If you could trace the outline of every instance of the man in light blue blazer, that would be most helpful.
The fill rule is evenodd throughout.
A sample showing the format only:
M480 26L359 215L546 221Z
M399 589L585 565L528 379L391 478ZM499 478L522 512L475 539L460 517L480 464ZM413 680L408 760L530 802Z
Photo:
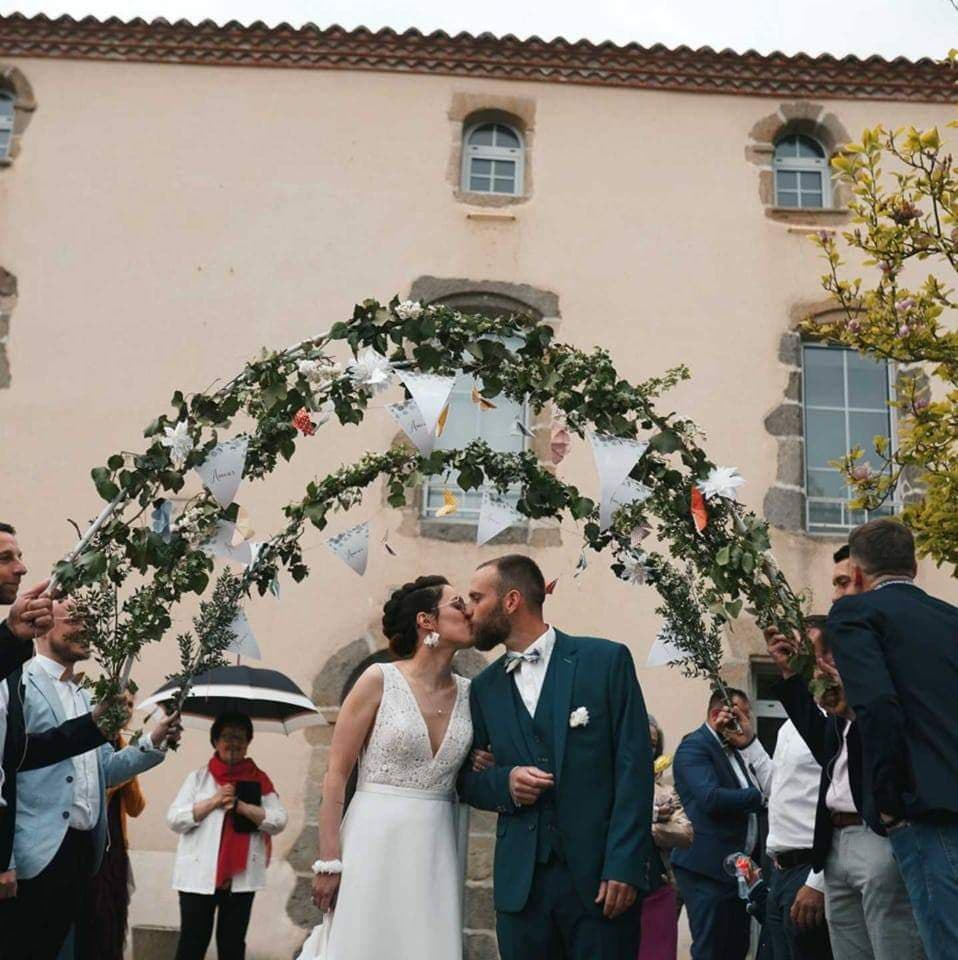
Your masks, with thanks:
M168 717L137 743L117 752L110 744L41 769L17 773L17 818L14 842L14 859L19 881L13 932L3 931L12 960L54 960L76 917L85 909L90 877L97 871L109 839L106 822L106 790L160 764L166 755L161 748L180 739L179 718ZM80 620L74 616L68 602L54 604L54 627L37 641L37 654L24 668L20 686L27 734L41 732L90 711L90 700L74 669L75 664L90 657L90 647ZM82 944L77 955L83 957Z

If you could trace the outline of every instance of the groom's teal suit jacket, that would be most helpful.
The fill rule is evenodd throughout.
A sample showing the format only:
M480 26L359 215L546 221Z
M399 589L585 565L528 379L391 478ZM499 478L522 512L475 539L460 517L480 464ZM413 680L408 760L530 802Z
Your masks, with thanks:
M471 682L471 706L475 747L493 751L497 766L475 773L467 761L459 777L459 796L473 807L498 813L494 876L494 898L497 911L520 912L526 905L538 859L540 827L558 830L557 843L572 874L578 894L592 912L602 911L594 903L602 880L617 880L633 885L641 892L650 890L650 866L654 849L651 834L654 784L648 718L631 655L625 646L602 639L570 636L558 631L546 678L551 702L552 741L550 748L555 778L554 796L549 801L544 794L534 807L519 807L513 802L509 789L509 773L515 766L541 766L522 728L529 720L517 711L525 709L505 668L505 656L494 662ZM588 724L571 726L571 714L583 706L588 712ZM548 824L540 814L543 804L550 804Z

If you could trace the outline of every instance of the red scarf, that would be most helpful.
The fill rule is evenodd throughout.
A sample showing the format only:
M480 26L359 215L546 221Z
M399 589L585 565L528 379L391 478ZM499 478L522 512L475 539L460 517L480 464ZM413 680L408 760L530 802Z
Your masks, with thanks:
M248 859L251 834L236 831L233 816L228 812L224 818L217 863L216 888L224 887L233 877L246 869ZM243 781L257 781L261 787L262 796L276 792L272 782L268 776L258 768L254 762L248 758L234 765L225 764L215 753L208 763L208 769L218 785ZM267 866L271 855L271 837L266 834L265 839Z

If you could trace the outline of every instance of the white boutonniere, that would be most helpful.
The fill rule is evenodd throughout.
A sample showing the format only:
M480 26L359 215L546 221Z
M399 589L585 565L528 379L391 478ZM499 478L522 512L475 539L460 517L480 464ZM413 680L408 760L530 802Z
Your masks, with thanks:
M576 708L570 715L569 724L570 728L583 727L589 724L590 718L589 712L585 706Z

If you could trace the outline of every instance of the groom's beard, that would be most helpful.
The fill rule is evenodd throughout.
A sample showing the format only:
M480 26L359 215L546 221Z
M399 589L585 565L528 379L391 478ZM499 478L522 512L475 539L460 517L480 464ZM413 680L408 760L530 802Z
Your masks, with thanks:
M473 634L475 648L481 651L486 652L491 650L501 643L505 643L511 633L511 625L508 617L500 607L483 622L479 624L474 623Z

